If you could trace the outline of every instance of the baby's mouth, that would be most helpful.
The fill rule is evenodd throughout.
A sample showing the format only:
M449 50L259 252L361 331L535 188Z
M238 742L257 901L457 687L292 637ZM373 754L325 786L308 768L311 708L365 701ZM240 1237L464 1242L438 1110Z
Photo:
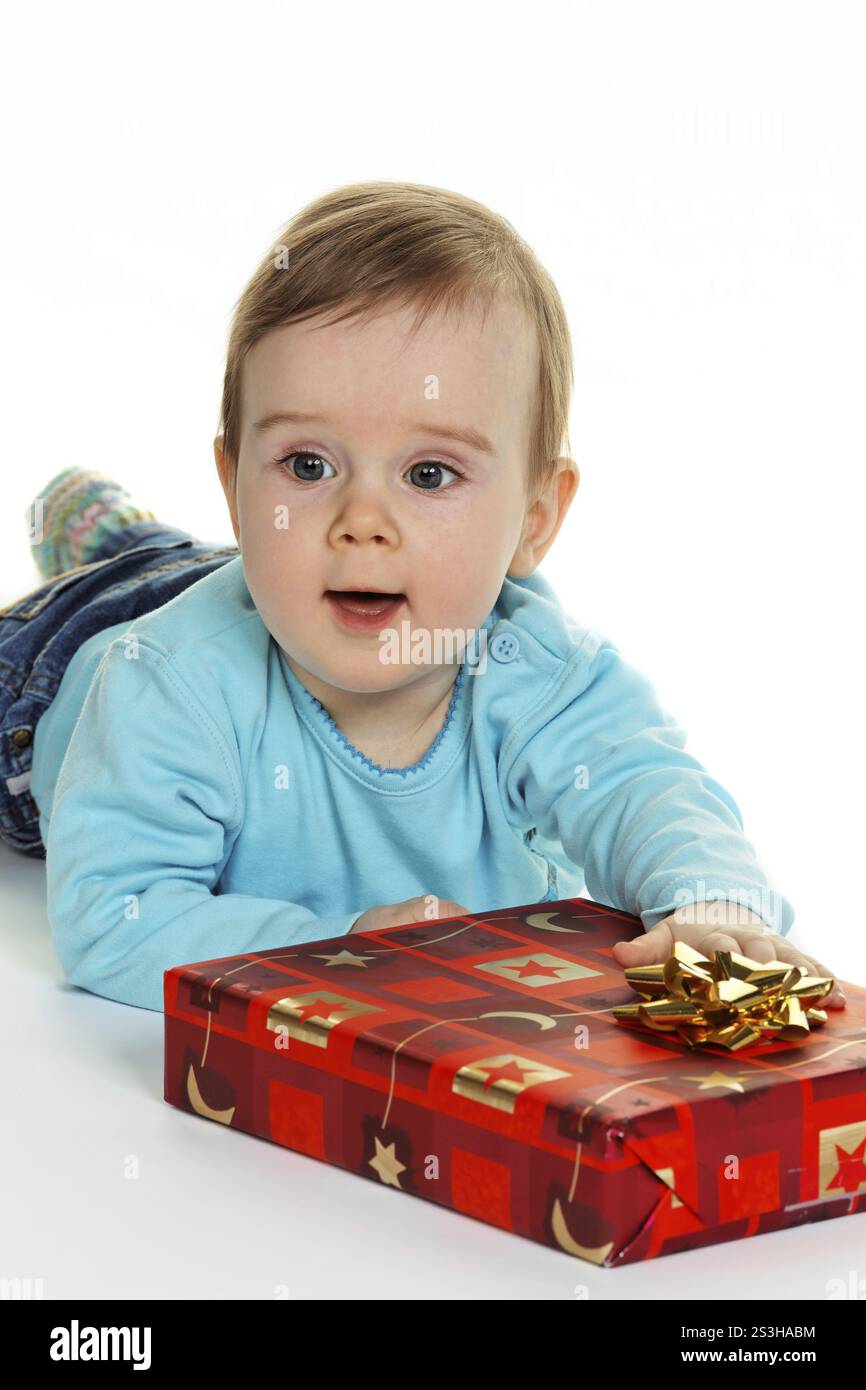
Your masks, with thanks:
M389 594L367 591L339 591L327 590L325 596L347 611L365 616L374 617L386 612L406 596L402 594Z

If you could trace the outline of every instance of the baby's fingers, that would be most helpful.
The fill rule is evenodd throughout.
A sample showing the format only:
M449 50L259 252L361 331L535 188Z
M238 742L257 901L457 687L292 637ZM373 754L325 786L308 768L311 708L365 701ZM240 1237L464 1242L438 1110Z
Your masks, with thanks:
M410 901L416 905L419 913L418 920L436 920L469 915L468 909L453 901L441 898L434 894L426 894Z
M834 972L814 957L808 956L782 937L771 933L763 935L757 935L745 942L742 953L763 962L778 960L786 964L795 964L805 967L810 976L836 978ZM825 1005L832 1008L845 1008L846 997L841 987L837 982L828 996L819 1003L818 1007Z
M626 968L664 963L669 957L673 948L674 936L671 917L664 919L643 934L630 941L618 941L612 948L613 955L619 964Z

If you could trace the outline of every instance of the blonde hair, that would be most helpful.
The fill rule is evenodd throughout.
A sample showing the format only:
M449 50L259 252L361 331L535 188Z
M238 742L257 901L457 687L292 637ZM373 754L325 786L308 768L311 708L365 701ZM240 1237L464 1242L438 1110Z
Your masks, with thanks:
M524 309L537 334L539 366L531 424L527 492L533 499L549 480L557 456L570 453L568 419L573 380L572 345L562 301L551 277L508 221L476 201L452 191L415 183L372 181L337 187L310 203L288 222L278 237L278 255L269 249L236 303L230 327L219 430L224 435L223 449L235 474L240 448L243 362L254 345L268 330L345 306L345 311L328 319L332 324L356 317L367 319L395 300L418 305L417 326L433 308L459 309L472 300L488 306L501 291Z

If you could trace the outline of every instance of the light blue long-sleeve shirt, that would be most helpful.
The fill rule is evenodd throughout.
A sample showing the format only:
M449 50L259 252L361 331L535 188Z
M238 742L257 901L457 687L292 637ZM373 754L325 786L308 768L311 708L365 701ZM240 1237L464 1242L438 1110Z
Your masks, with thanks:
M770 889L732 797L685 748L686 732L660 706L653 687L607 637L566 615L546 578L506 579L495 607L460 670L444 726L421 760L409 769L383 769L353 747L291 670L254 606L239 555L155 611L96 633L74 654L52 703L37 725L31 782L47 856L48 913L55 945L69 982L114 999L161 1011L164 971L172 966L343 935L367 908L430 893L476 912L584 895L640 916L646 929L687 901L724 897L748 904L774 929L787 933L795 915L787 898Z

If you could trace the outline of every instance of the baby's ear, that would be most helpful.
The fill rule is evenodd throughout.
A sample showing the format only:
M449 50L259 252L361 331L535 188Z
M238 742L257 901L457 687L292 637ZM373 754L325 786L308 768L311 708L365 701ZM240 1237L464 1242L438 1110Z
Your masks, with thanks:
M527 508L520 540L508 567L508 573L515 577L526 577L534 572L555 540L579 485L579 468L574 460L564 456L556 460L548 480L531 501Z

